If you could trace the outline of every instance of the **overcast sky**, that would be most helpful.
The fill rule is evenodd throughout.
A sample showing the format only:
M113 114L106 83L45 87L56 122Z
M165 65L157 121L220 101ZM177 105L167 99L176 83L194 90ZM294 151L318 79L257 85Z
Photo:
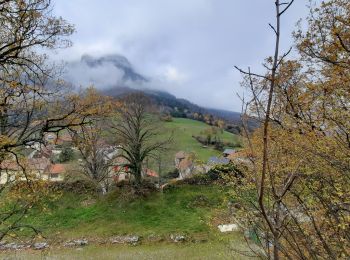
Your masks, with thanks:
M268 26L268 22L274 22L274 0L90 0L56 0L54 7L55 13L61 16L76 26L76 32L72 37L73 47L56 53L53 58L69 61L79 60L83 54L98 56L109 54L119 54L128 58L137 72L150 78L155 88L161 88L179 97L187 99L202 106L239 111L241 104L235 93L243 93L239 84L241 77L239 73L233 69L235 64L243 68L250 66L254 69L261 70L261 63L265 57L272 54L274 37ZM307 14L307 0L297 0L288 13L282 19L283 46L286 50L292 43L291 33L295 27L296 22Z

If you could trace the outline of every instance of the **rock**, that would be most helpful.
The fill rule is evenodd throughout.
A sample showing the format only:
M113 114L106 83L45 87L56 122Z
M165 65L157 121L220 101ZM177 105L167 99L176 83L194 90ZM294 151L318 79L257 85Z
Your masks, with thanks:
M84 246L88 245L88 240L84 239L79 239L77 240L68 241L62 245L66 247L71 247Z
M176 243L181 242L182 242L186 241L186 237L183 235L175 234L171 234L170 237L171 240Z
M237 224L221 224L223 225L219 225L218 228L220 231L220 232L224 233L225 232L229 232L238 231L239 228Z
M111 241L112 244L130 244L135 245L140 241L140 237L135 235L131 236L117 236L112 238Z
M36 243L32 246L33 248L33 249L37 250L41 250L45 249L49 247L48 243L44 242L40 243Z
M0 245L0 250L17 250L24 249L30 247L30 246L22 244L11 243L5 244L7 243Z

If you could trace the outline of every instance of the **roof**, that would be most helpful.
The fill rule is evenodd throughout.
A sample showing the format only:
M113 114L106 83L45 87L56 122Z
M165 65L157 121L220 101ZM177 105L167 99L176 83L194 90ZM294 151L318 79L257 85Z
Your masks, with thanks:
M227 158L231 160L233 160L239 158L248 158L253 157L252 153L246 150L240 150L233 154L230 154Z
M189 168L193 165L193 161L191 159L187 158L186 158L182 160L181 161L178 165L178 169L181 171L185 170Z
M208 161L208 164L222 164L220 165L225 164L227 164L231 161L227 158L222 158L214 157L210 157Z
M178 159L182 159L186 158L186 154L187 155L184 151L180 151L176 153L175 158Z
M65 165L63 164L52 164L49 170L50 173L53 174L60 174L65 172Z
M116 164L119 165L124 165L129 163L127 159L123 157L119 156L117 157L112 161Z
M4 160L6 161L2 161L1 165L1 169L4 170L12 170L17 171L21 170L20 166L17 163L17 162L10 160Z
M22 166L27 170L35 170L44 171L49 167L51 163L49 159L45 158L31 158L26 161L22 161L19 165L16 161L12 160L6 160L1 163L1 168L4 170L20 171L22 170L21 166Z
M46 170L47 168L51 163L49 159L45 158L31 158L33 159L28 159L28 168L32 170Z
M159 177L158 173L153 170L149 169L146 169L146 175L152 177Z
M223 153L224 154L229 154L227 155L234 154L236 151L233 149L225 149Z

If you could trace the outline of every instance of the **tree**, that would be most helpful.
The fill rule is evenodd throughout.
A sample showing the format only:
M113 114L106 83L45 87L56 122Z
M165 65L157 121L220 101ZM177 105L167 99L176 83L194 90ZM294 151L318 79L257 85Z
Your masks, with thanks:
M51 10L52 6L50 0L0 0L0 86L0 174L8 177L8 183L0 185L0 240L10 233L15 232L22 228L30 228L38 232L34 227L24 225L22 221L27 213L46 193L45 185L27 170L27 160L22 154L23 149L28 145L34 142L42 143L44 134L48 132L58 133L64 129L84 124L90 112L86 109L90 104L83 103L78 95L67 94L62 91L62 85L57 80L56 67L49 65L45 51L57 48L69 47L70 41L66 38L74 31L73 27L61 18L53 16ZM17 175L12 174L9 164L19 171Z
M110 176L109 175L111 168L113 165L113 160L117 157L117 152L116 148L109 150L104 141L103 136L103 129L98 121L96 121L90 124L82 126L78 131L74 133L73 138L75 146L77 147L81 156L82 161L80 165L83 169L83 173L91 180L100 186L104 195L108 190L109 183L108 181Z
M48 68L42 65L42 60L46 60L46 56L35 51L41 49L65 48L70 46L71 42L66 37L71 35L74 31L74 27L61 18L53 16L51 0L24 0L20 1L14 0L0 0L0 22L1 26L0 53L0 66L3 71L16 70L20 67L23 71L49 74Z
M300 55L297 60L286 60L285 54L278 60L275 77L272 77L272 72L262 75L241 71L245 74L244 84L251 92L252 100L247 103L245 112L262 120L263 126L251 134L246 130L249 163L245 162L247 178L243 179L243 185L236 185L237 197L241 199L242 206L237 215L242 225L252 230L258 243L265 251L264 257L277 259L281 257L292 259L327 259L348 258L350 245L349 228L349 191L350 181L348 176L350 155L349 130L350 115L349 110L349 68L345 63L349 36L348 23L350 12L350 4L346 1L334 1L323 2L318 8L312 8L308 20L309 25L305 33L301 30L295 33L298 48ZM266 65L275 64L273 58L268 60ZM275 80L271 91L271 79Z
M159 151L165 149L171 138L159 141L159 137L161 129L159 124L159 120L156 120L156 116L152 110L151 102L147 97L140 93L136 93L128 96L123 99L120 106L117 110L117 115L111 127L121 145L120 149L123 153L119 156L123 158L128 162L125 166L129 168L130 172L135 179L136 188L140 186L142 182L143 168L143 164L147 158L156 158Z
M64 147L62 150L62 151L59 155L58 161L62 163L65 162L71 161L74 157L74 152L72 148L70 147Z
M276 25L269 24L275 35L275 47L273 57L269 57L265 66L268 70L265 76L252 73L249 68L248 73L236 67L239 71L245 75L251 88L254 104L259 104L255 107L258 117L263 119L262 123L263 127L261 135L262 140L261 161L257 162L253 161L254 167L254 171L256 182L257 202L256 206L262 219L266 225L261 229L263 238L261 245L265 250L265 254L270 258L276 259L280 259L281 251L280 235L282 231L280 213L282 209L281 199L289 188L291 182L292 184L295 177L293 176L286 180L285 185L282 186L280 191L273 189L274 195L273 208L271 208L266 193L266 182L269 177L269 141L271 118L271 112L274 99L274 94L278 78L278 71L281 64L289 52L285 53L280 57L281 18L281 16L288 10L294 1L286 2L281 2L277 0L275 2ZM255 77L262 80L261 84L264 88L266 96L265 102L261 103L257 96L257 91L253 84L257 82L252 78ZM253 150L251 142L249 147ZM271 253L270 244L272 245L272 251ZM261 169L257 166L258 162Z

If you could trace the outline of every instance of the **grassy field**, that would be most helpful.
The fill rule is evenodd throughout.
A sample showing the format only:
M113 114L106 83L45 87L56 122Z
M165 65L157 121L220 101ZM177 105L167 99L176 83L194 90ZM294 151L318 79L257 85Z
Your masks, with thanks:
M26 217L26 222L37 227L43 231L44 236L58 236L66 238L84 236L108 237L113 235L134 234L145 236L152 234L167 236L172 233L176 233L208 235L212 232L211 221L215 212L220 210L225 211L225 199L229 197L226 190L218 186L182 186L163 193L157 192L145 198L130 199L130 195L116 192L101 198L95 198L91 195L79 195L71 193L65 193L56 201L47 203L46 210L42 213L35 209Z
M222 154L216 150L211 147L206 148L191 136L197 136L201 134L201 132L211 127L205 123L189 119L179 118L173 118L173 122L166 122L165 126L169 133L173 132L173 142L171 145L170 153L174 156L177 151L193 152L197 155L199 159L205 162L212 156L216 156ZM224 131L223 133L219 133L218 135L223 142L239 143L239 137L231 133Z
M227 201L230 197L228 188L213 185L205 186L181 185L164 192L155 192L144 198L137 198L123 192L114 192L104 197L97 197L90 194L80 194L66 193L56 200L46 203L46 208L44 212L40 209L32 209L26 219L26 223L33 225L43 231L43 235L50 244L61 243L71 239L86 238L90 241L101 241L117 235L137 235L141 237L141 244L136 246L118 245L100 245L96 242L78 250L54 246L49 250L42 252L31 251L0 253L0 260L4 256L8 259L143 259L248 259L240 255L237 251L247 250L246 245L240 232L225 234L220 233L217 229L218 221L227 211ZM188 242L175 244L169 239L171 234L182 234L186 236ZM163 239L155 241L148 240L152 235Z

